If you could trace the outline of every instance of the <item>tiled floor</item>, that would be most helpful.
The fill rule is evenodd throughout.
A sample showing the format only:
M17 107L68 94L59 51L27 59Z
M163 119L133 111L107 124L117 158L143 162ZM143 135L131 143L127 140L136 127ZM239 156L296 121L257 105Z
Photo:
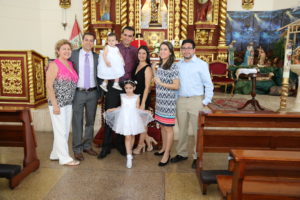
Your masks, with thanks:
M220 200L217 187L213 185L208 187L208 195L202 196L196 176L194 171L191 166L192 159L176 164L170 164L163 168L156 166L160 158L153 156L153 152L148 152L134 157L133 169L127 169L125 166L125 157L121 156L117 151L113 150L111 154L103 160L99 160L94 157L85 154L85 159L79 166L71 167L61 166L55 161L51 161L48 159L52 144L53 137L51 132L37 132L38 147L37 150L41 165L37 171L31 174L14 190L9 190L7 179L0 179L0 200L33 200L37 199L76 200L91 200L95 199L106 200L190 200ZM0 147L0 163L22 164L23 152L22 148L14 148ZM225 169L227 166L227 154L205 154L204 161L204 168L217 169ZM273 110L279 109L279 97L259 95L257 98L264 107ZM247 95L235 95L234 98L251 98ZM288 106L291 107L295 98L288 98ZM190 137L191 141L189 146L192 151L192 141L193 137ZM224 96L220 92L216 97ZM95 148L99 153L100 149ZM229 98L231 96L225 95Z

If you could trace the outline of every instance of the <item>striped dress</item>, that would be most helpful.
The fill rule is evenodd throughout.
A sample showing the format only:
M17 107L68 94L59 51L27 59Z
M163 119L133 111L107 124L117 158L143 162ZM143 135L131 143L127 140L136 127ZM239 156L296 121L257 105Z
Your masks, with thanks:
M155 116L155 120L159 123L165 126L175 126L176 106L177 90L174 90L166 88L158 84L156 84L156 97ZM156 72L156 75L163 83L172 84L174 79L179 79L179 74L178 67L174 64L173 64L170 69L164 70L160 65Z

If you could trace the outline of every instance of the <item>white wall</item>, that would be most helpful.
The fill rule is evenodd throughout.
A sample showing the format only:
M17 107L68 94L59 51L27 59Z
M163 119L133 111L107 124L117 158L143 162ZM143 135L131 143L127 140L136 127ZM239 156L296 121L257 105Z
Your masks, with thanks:
M298 8L296 7L300 6L300 0L274 0L274 5L273 9L276 10L290 8Z
M267 11L283 9L289 8L293 8L297 6L298 4L300 7L300 0L254 0L254 5L253 9L249 10L250 11ZM227 10L230 11L248 11L242 8L242 0L227 0Z
M0 0L0 25L1 29L0 34L1 34L0 41L0 49L12 49L16 50L21 49L30 49L41 50L41 40L40 15L38 11L40 6L39 1L33 0L26 0L22 1L16 0Z
M0 0L0 25L1 29L0 36L0 49L11 50L24 50L33 49L45 56L52 58L55 56L54 47L57 40L64 38L69 39L76 14L80 26L82 27L82 1L78 0L72 1L72 5L67 11L67 26L65 31L61 25L62 15L62 10L59 6L58 1L54 0Z

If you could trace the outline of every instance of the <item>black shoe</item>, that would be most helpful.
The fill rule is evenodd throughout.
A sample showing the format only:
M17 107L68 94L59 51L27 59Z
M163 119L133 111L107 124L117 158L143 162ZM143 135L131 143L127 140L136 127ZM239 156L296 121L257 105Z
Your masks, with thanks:
M191 166L193 169L196 169L196 163L197 159L194 159Z
M189 157L185 157L178 155L177 155L171 159L171 163L176 163L181 161L189 159L187 158Z
M161 156L165 153L163 152L155 152L154 155L157 156Z
M164 162L160 162L159 161L158 166L162 167L167 165L168 164L170 160L170 155L167 161L168 162L162 163Z
M111 150L110 152L110 149L102 149L98 156L97 157L98 159L102 159L105 158L109 153L110 155Z

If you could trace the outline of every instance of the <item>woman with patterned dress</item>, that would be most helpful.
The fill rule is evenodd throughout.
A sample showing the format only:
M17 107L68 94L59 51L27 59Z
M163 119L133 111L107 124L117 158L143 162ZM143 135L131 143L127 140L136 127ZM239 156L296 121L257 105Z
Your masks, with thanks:
M160 46L160 50L159 54L160 60L157 70L154 63L153 68L155 72L156 69L155 78L154 78L156 85L156 99L155 116L155 120L160 124L163 144L161 150L154 154L158 156L164 155L158 165L163 166L167 165L170 159L170 153L173 141L174 134L173 129L174 124L175 126L176 107L176 103L177 91L179 87L179 72L177 67L175 63L175 56L173 47L170 42L163 42Z
M153 74L150 63L150 56L149 49L145 46L141 46L138 50L138 60L139 62L134 75L133 76L133 80L137 81L137 84L134 93L140 95L140 107L138 107L142 110L147 110L149 107L151 98L150 93L151 95L151 81ZM140 134L139 137L139 141L137 146L133 151L134 154L140 154L141 152L145 152L146 147L145 143L146 141L147 147L147 151L152 151L153 147L152 143L157 144L157 142L151 137L147 134L147 129L146 127L146 132Z
M60 165L64 165L71 166L79 165L79 161L74 160L69 154L68 145L68 140L69 134L72 115L72 103L78 79L78 75L74 69L72 63L67 60L71 57L72 47L71 43L67 40L61 40L57 42L55 47L55 51L57 59L50 63L46 73L46 87L48 96L48 100L49 110L51 118L54 135L53 147L52 151L50 155L50 160L58 160Z

